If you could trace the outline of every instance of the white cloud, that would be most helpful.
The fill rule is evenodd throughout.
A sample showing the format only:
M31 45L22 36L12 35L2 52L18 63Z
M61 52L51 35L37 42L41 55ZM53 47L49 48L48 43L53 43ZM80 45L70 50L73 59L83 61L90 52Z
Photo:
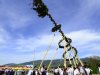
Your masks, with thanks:
M4 53L0 53L0 66L1 64L4 65L2 64L13 63L22 63L28 61L32 61L33 59L33 54L16 54Z
M8 54L8 53L0 53L0 60L1 61L0 64L7 64L7 63L23 63L23 62L32 61L32 60L40 60L44 58L45 51L39 52L38 53L31 53L31 54ZM49 50L49 52L48 53L47 56L45 57L45 59L51 59L52 57L54 57L54 59L61 58L62 57L62 54L61 53L63 52L61 50L58 50L56 54L54 53L56 49L53 50ZM10 57L11 59L9 59ZM8 58L9 60L7 60ZM60 52L60 54L59 53ZM40 57L40 56L42 56ZM2 58L2 57L4 57ZM55 55L54 54L55 54ZM52 56L51 55L52 55ZM54 57L55 56L55 57Z
M47 48L51 41L53 36L52 34L48 35L43 35L32 37L26 38L22 37L17 39L12 38L14 39L12 40L10 35L5 30L1 29L0 30L0 43L4 45L8 48L9 48L9 45L7 46L8 41L10 45L14 46L13 48L17 51L21 52L25 52L23 51L28 52L33 51L35 49L44 47ZM99 43L98 43L100 40L100 34L94 31L90 30L79 30L81 31L76 31L65 34L72 39L72 45L82 48L91 48L91 47L95 49L99 49ZM54 47L56 47L58 43L61 38L61 36L57 34L54 38L54 42L53 40L52 45Z
M29 51L33 51L34 49L41 48L41 47L45 46L46 48L47 48L50 44L51 43L51 40L54 40L54 36L53 35L42 35L42 36L30 37L30 38L20 38L16 40L16 48L15 48L17 51L19 51L19 52L27 52L27 51L29 52ZM52 42L52 45L54 42ZM54 45L55 46L55 45ZM47 46L47 47L46 47Z
M88 48L94 50L95 49L99 49L99 44L97 44L97 41L100 41L100 34L96 32L89 30L79 30L81 31L76 31L65 34L72 39L72 44L75 48L75 46L79 48L78 49L80 48L81 50L88 49ZM15 50L18 52L30 52L34 50L35 49L37 49L41 51L42 49L44 52L44 48L46 51L47 46L48 47L53 36L54 35L42 35L40 36L33 37L27 38L22 38L16 39L15 44ZM55 47L57 46L60 39L61 39L59 35L56 35L53 42L52 43L51 48L52 46Z
M8 32L4 29L1 27L0 28L0 47L3 47L8 41L9 40L12 38L10 37Z
M99 52L100 48L100 45L99 47L100 44L97 45L94 45L92 49L96 51L97 49Z
M3 44L4 47L9 50L13 49L13 51L17 52L13 54L12 52L8 54L4 54L4 52L0 52L3 54L0 54L0 57L3 57L0 61L2 60L2 64L4 61L5 63L8 62L4 60L8 59L8 56L12 58L12 59L9 60L9 62L13 61L14 62L19 62L17 63L25 61L33 60L34 52L34 50L39 50L35 52L35 61L36 59L42 59L42 57L40 58L40 54L42 56L44 52L48 46L50 41L50 40L53 36L52 34L48 35L41 35L33 37L25 38L21 36L22 37L18 39L14 39L13 37L13 41L11 38L9 34L5 31L1 29L0 31L2 34L0 36L0 40L1 39L5 41L0 43ZM82 57L89 54L93 54L94 51L96 55L98 52L99 54L98 50L99 52L100 46L99 48L100 42L99 44L100 38L100 34L94 31L90 30L79 30L81 31L76 31L68 33L65 34L69 36L67 37L70 37L73 41L72 45L80 50L77 50L80 52L78 53L86 52L87 49L90 52L88 53L80 56ZM57 34L54 39L54 41L51 46L53 46L51 50L51 47L50 50L46 58L46 59L50 59L52 56L49 55L53 55L54 52L60 39L60 35ZM63 50L60 49L55 57L56 58L58 58L62 57ZM21 53L21 55L19 55L16 53ZM2 39L1 37L2 35L3 37ZM0 49L2 46L1 44ZM6 42L5 40L6 37ZM11 44L9 45L6 44ZM26 53L28 52L29 54ZM10 39L8 38L10 37ZM25 53L27 54L24 54Z
M87 44L92 42L95 41L93 42L98 41L100 41L100 34L91 30L79 30L81 31L77 31L69 33L68 34L69 37L72 38L72 39L75 44L80 46L81 45Z
M94 56L100 56L99 54L93 53L88 53L87 55L83 55L79 57L81 58Z

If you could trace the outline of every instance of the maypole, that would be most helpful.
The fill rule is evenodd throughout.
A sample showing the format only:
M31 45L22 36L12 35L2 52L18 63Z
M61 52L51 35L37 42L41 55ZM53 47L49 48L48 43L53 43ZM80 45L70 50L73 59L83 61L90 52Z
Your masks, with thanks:
M51 22L53 23L54 27L52 28L52 32L54 32L58 31L62 37L62 38L59 42L58 44L59 48L63 48L64 50L63 56L64 60L64 65L66 69L66 61L69 61L71 65L71 60L73 60L74 58L74 61L77 56L77 52L76 48L74 48L71 44L72 40L70 38L66 37L62 30L61 29L61 24L57 24L49 12L47 7L43 2L42 0L33 0L33 11L34 9L37 13L39 17L44 18L46 16L48 16ZM74 55L71 59L70 57L66 58L66 53L67 55L68 51L72 51L74 54ZM63 45L60 44L63 42L67 43ZM84 64L79 60L81 62L82 66ZM74 63L75 65L75 62Z

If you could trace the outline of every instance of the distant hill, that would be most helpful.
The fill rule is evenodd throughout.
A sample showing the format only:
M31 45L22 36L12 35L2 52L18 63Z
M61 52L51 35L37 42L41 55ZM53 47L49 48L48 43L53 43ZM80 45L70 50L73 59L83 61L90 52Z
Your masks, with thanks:
M100 60L100 56L91 56L86 58L92 58L98 60Z
M7 64L3 64L9 66L18 65L14 63L9 63Z
M4 64L10 66L23 65L33 65L33 61L29 61L29 62L20 63L18 64L14 63ZM100 60L100 56L88 56L90 57L82 58L80 59L84 62L88 62L88 61L90 58L98 60ZM55 59L54 61L53 59L52 65L54 66L58 66L59 64L63 64L63 59ZM34 65L38 66L40 64L41 60L36 60L35 62L34 60ZM43 64L48 65L50 61L51 60L44 60Z
M60 63L63 63L63 59L55 59L54 61L53 59L52 65L55 66L56 66ZM33 65L33 61L29 61L31 62L20 63L19 65ZM35 62L34 60L34 65L39 66L39 65L41 62L41 60L36 60ZM49 64L51 60L44 60L43 64L48 65ZM60 62L60 61L61 61L62 62Z
M98 72L98 66L100 63L100 56L89 56L91 57L81 58L82 61L87 63L93 71L94 74L97 74ZM16 66L29 65L33 65L33 61L28 61L30 62L18 63L20 64L12 63L6 64L4 65L12 66ZM63 66L63 59L57 59L53 60L53 61L51 65L51 67L57 67L59 64ZM40 64L41 60L36 60L35 62L34 60L34 65L38 67ZM43 64L48 65L50 61L51 60L44 60Z

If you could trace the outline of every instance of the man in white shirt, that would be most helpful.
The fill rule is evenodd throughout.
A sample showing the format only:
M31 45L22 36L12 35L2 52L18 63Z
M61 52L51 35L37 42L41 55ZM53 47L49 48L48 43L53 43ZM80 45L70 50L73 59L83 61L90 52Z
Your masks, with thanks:
M83 67L79 62L78 67L81 74L82 75L87 75L87 73L85 69L86 65L86 64L85 62Z
M42 72L46 69L43 68L46 66L43 65L40 71Z
M33 72L33 70L29 70L27 74L27 75L31 75Z
M45 65L43 65L43 68L42 66L41 71L42 75L46 75L47 71L46 72L47 69Z
M58 68L55 68L54 73L54 75L57 75L59 71L58 72Z
M67 71L68 75L74 75L74 70L71 64L68 65L68 70Z
M88 64L85 69L87 73L87 75L90 75L92 71L89 67Z
M74 71L74 75L80 75L81 74L78 68L77 67Z
M59 74L62 75L63 75L63 69L59 67L58 70Z

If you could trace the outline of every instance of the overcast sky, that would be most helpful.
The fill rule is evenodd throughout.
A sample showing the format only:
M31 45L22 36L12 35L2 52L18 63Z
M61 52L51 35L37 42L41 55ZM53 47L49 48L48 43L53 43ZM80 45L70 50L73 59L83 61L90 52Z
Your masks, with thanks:
M36 12L32 10L32 0L0 0L0 64L15 63L20 63L33 60L38 60L43 58L43 54L46 50L50 42L50 38L51 40L53 36L53 32L52 34L51 29L53 26L48 17L42 18L40 18L38 17ZM43 0L49 9L49 13L50 12L57 23L62 25L62 29L66 35L66 36L71 38L73 40L72 45L78 50L78 54L80 57L84 57L98 55L100 56L100 0ZM46 57L46 59L51 59L57 46L57 44L61 38L58 32L57 32L55 37L48 54ZM63 49L59 49L55 57L55 59L63 58L62 57Z

